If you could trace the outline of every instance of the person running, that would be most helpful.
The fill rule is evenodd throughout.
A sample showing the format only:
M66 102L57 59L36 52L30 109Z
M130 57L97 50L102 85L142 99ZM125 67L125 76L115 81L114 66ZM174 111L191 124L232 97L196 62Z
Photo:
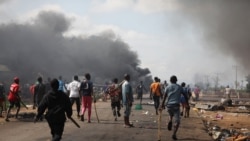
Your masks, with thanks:
M74 79L71 83L68 84L67 89L69 92L69 96L71 103L72 107L74 103L75 102L76 102L77 116L79 119L80 117L80 93L79 95L80 87L81 83L79 82L77 74L76 76L75 74Z
M124 120L125 126L124 124L125 129L127 127L133 127L133 125L129 122L130 120L129 119L131 112L131 108L133 104L134 100L133 97L133 93L131 84L129 83L130 79L130 75L126 74L124 76L124 80L125 80L123 84L122 85L122 98L123 104L125 108L124 109Z
M3 84L3 83L0 82L0 109L1 107L0 112L0 117L4 117L2 115L2 113L5 109L4 110L5 106L5 88Z
M72 114L72 108L69 97L63 92L58 90L59 85L59 81L57 79L53 79L51 82L51 86L52 90L44 96L41 102L38 107L37 111L37 115L35 117L34 122L37 122L42 116L46 109L47 109L45 116L46 119L50 128L52 137L52 141L60 141L62 137L63 132L66 119L65 112L68 118L71 118Z
M142 102L143 94L143 90L147 91L147 90L144 85L142 81L139 81L141 82L137 85L136 89L137 95L137 99L140 99L140 105Z
M93 84L91 80L89 79L91 79L91 75L88 73L85 74L85 79L81 84L80 88L80 92L82 97L82 110L81 121L84 121L84 115L87 108L88 110L88 123L91 123L91 112L92 104L93 88ZM95 100L94 101L95 103Z
M110 96L111 100L111 107L113 112L114 118L115 116L115 121L117 121L117 116L119 117L121 116L120 112L121 106L120 100L121 102L121 91L118 84L118 79L116 78L113 79L113 84L110 86L109 87L107 91L107 92Z
M165 92L162 103L161 104L160 110L164 109L166 105L169 115L168 130L172 130L172 129L173 117L175 122L174 127L172 138L173 140L177 140L176 134L178 130L180 123L180 105L181 95L183 95L183 90L181 86L177 84L177 77L174 75L170 77L170 83L171 83L165 90ZM168 98L167 100L166 102L166 98Z
M10 104L8 110L7 109L7 114L5 120L6 121L8 122L9 120L9 115L11 110L15 105L17 109L16 112L15 118L18 118L18 116L20 109L20 103L19 88L20 88L19 83L19 79L20 78L16 77L14 78L14 82L11 84L10 89L8 96L8 100Z
M184 117L187 118L185 117L189 117L189 110L190 110L188 98L189 96L188 88L184 87L186 86L185 82L182 82L181 87L182 85L183 91L183 95L181 95L181 103L182 107L181 114L182 117L184 112ZM187 96L184 96L185 95Z
M34 95L36 107L38 107L38 106L40 103L43 97L46 93L46 88L44 84L43 85L43 81L42 77L38 77L37 80L38 83L35 85L34 90Z
M159 82L159 80L157 76L156 78L155 76L154 81L150 86L150 97L151 101L152 99L154 100L154 104L156 112L156 115L158 115L158 111L160 103L160 98L162 97L161 86Z

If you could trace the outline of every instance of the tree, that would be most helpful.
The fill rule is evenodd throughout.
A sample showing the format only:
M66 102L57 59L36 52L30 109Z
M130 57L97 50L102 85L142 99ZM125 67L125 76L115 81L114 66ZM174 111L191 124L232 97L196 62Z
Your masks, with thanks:
M250 92L250 75L249 73L246 77L247 84L246 85L246 91L249 92Z

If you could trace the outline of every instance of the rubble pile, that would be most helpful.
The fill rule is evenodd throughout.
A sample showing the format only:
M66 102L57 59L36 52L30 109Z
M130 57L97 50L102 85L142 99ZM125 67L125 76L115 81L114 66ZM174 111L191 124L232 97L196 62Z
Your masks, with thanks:
M209 135L216 141L250 141L250 104L246 102L245 103L241 102L237 105L234 104L230 106L226 105L224 105L221 103L212 103L208 102L206 103L196 103L193 110L200 116L206 128Z

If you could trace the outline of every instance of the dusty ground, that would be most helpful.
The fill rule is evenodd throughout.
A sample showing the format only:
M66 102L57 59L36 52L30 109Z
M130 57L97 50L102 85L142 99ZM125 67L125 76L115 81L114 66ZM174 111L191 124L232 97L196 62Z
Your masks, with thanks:
M121 116L116 123L111 113L109 100L108 102L97 102L97 109L99 112L100 124L97 123L94 111L92 116L93 120L93 123L89 124L78 121L82 128L79 130L72 124L66 123L65 132L63 137L63 141L75 141L84 139L96 141L103 140L101 141L120 140L139 140L148 141L157 140L158 132L158 117L156 115L152 104L147 104L153 101L148 99L144 99L142 107L142 110L134 110L137 102L136 100L133 109L131 119L135 126L133 129L123 129L123 120ZM213 141L212 136L209 135L209 129L215 126L218 126L222 129L233 129L239 132L250 132L250 114L248 105L245 110L241 105L236 105L232 107L226 107L226 111L211 111L193 107L191 109L190 118L182 118L181 125L178 133L177 134L179 139L185 141ZM45 121L37 124L32 124L32 116L37 112L30 107L28 110L22 107L20 114L20 119L11 118L9 123L5 122L4 118L0 118L0 131L1 135L6 136L5 140L16 141L23 140L30 141L38 140L44 141L44 140L48 141L50 138L48 127ZM166 126L167 112L164 110L162 117L162 140L171 141L171 132L168 131ZM19 138L8 136L10 131L16 134L20 134ZM216 118L216 114L224 116L222 118ZM202 103L207 103L207 101L198 101ZM15 125L15 129L11 128ZM14 109L12 113L16 112ZM4 138L0 138L0 140Z

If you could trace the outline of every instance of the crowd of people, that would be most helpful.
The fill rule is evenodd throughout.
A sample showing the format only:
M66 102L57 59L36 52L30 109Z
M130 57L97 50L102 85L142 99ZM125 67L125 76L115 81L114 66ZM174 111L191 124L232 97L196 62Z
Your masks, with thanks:
M49 83L43 84L43 77L38 77L36 83L29 88L33 96L33 109L37 109L37 114L34 120L36 122L45 118L47 121L51 130L53 141L60 140L63 133L64 125L67 116L70 120L73 113L72 107L76 102L76 114L80 121L84 122L86 118L88 123L91 123L92 103L96 101L95 96L93 93L93 83L91 80L91 75L86 72L84 81L80 81L77 75L74 76L72 81L66 85L62 80L62 76L57 79L48 80ZM180 123L180 116L189 117L189 100L191 96L191 91L184 82L180 85L177 84L177 76L171 76L169 85L166 80L162 85L159 78L154 76L154 81L149 87L150 99L154 100L154 106L156 115L165 108L169 114L168 130L172 130L172 126L174 127L173 132L172 139L177 140L176 134ZM124 107L124 111L123 115L124 119L124 127L130 128L135 126L129 122L133 103L134 101L133 92L133 88L130 82L130 74L124 74L124 80L119 83L117 78L114 78L111 85L109 85L105 91L110 97L111 101L111 107L115 122L121 115L121 107ZM8 108L5 120L9 122L9 115L11 110L15 105L17 108L15 116L17 119L20 109L20 104L21 100L19 94L20 90L19 82L19 78L15 77L10 87L10 90L7 98L10 104ZM135 91L137 94L137 98L142 105L143 94L148 90L141 80L137 86L136 84ZM1 111L0 116L2 116L2 112L4 108L4 96L5 90L0 83L0 105ZM84 115L87 110L87 116Z

